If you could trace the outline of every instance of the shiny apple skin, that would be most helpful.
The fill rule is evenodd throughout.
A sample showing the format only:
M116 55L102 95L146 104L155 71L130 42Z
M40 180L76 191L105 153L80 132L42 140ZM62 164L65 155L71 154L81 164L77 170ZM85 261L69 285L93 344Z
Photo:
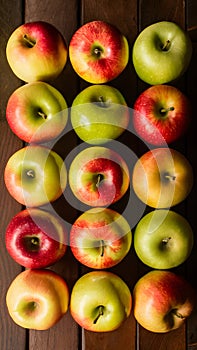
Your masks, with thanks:
M73 68L79 76L90 83L95 84L105 83L114 79L122 73L128 63L129 55L129 48L127 39L119 30L110 24L103 21L92 21L81 26L72 36L69 46L69 56ZM98 55L93 52L97 48L100 52Z
M67 104L62 94L52 86L44 82L32 82L19 87L9 97L6 109L6 118L11 129L19 138L28 143L43 143L51 140L59 136L66 126L68 118L68 113Z
M111 272L101 270L103 271L92 271L84 275L77 280L71 292L70 303L70 308L71 314L75 321L82 327L87 330L95 332L107 332L112 331L120 327L123 322L128 318L131 312L132 304L132 295L126 283L117 275ZM99 318L99 308L103 308L102 313Z
M148 88L140 94L134 104L133 123L134 128L138 136L150 144L158 146L165 146L177 140L186 133L190 124L192 116L192 110L190 100L180 90L175 87L167 85L156 85ZM173 109L163 113L160 111L169 109L169 108Z
M160 333L165 333L179 328L191 314L194 308L196 301L196 295L193 288L182 276L178 275L171 271L152 270L138 280L133 289L133 310L135 318L140 325L151 332Z
M183 154L173 149L167 148L155 148L145 153L139 158L134 166L132 177L132 183L134 191L140 200L151 207L158 208L168 208L176 205L182 202L189 194L193 186L193 170L191 164Z
M26 82L41 81L50 81L55 79L62 71L67 61L68 51L67 46L63 37L56 27L49 23L43 21L27 22L23 24L14 30L8 40L6 48L6 54L8 62L12 70L17 77ZM25 38L30 39L33 43L33 45L29 45Z
M64 316L68 309L69 301L69 290L66 282L59 274L47 269L27 269L16 276L8 288L6 295L6 304L11 317L16 324L24 328L38 330L47 330L52 327Z
M129 251L132 243L132 235L130 227L125 218L117 212L108 208L94 208L85 212L78 217L73 224L70 233L70 247L75 258L83 264L91 268L98 269L102 269L109 268L116 265L122 261Z
M65 226L60 218L49 212L36 208L30 208L21 211L13 217L9 223L5 233L5 241L7 250L12 258L19 264L27 268L35 269L48 267L54 264L62 258L66 253L68 241L68 234Z
M66 186L67 180L67 171L64 163L61 157L55 152L46 147L38 145L30 145L16 151L8 160L4 172L4 179L7 190L14 199L20 203L28 207L37 207L56 200L61 196Z
M87 205L96 207L101 206L107 206L120 200L128 189L130 180L129 175L129 171L126 163L122 157L118 153L107 147L93 146L83 150L75 156L70 166L69 173L69 183L72 191L76 198Z

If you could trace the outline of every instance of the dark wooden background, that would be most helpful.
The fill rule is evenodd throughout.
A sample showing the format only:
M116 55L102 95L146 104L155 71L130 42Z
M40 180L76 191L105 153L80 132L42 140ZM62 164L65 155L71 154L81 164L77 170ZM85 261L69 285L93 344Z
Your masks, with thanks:
M61 32L68 44L75 30L82 24L95 19L103 20L111 23L118 27L127 38L130 46L130 51L138 33L147 26L155 22L163 20L173 21L177 23L188 31L193 43L193 57L189 68L186 74L174 84L189 96L194 108L192 125L185 138L171 146L185 154L192 164L196 179L197 164L196 155L197 139L196 134L197 126L195 105L197 96L197 4L196 0L141 0L137 1L133 0L46 0L28 0L24 1L10 0L1 0L0 5L0 163L0 295L0 350L22 350L26 349L37 350L81 350L132 350L136 349L145 350L197 350L197 314L196 309L193 315L184 326L177 330L166 334L154 334L143 329L136 323L132 314L129 318L118 330L108 333L94 333L85 331L76 325L68 312L57 325L46 331L28 331L16 325L8 315L5 303L5 295L8 287L14 277L22 271L22 267L13 261L6 251L4 240L4 235L6 227L11 218L22 209L20 205L10 197L4 185L3 178L4 167L10 155L25 145L10 131L5 118L6 103L11 93L22 84L12 73L7 63L5 53L6 43L10 35L15 28L25 22L39 20L47 21L55 25ZM130 62L124 72L115 80L110 83L121 91L131 108L138 94L148 86L137 78L133 68L130 54ZM132 247L127 257L118 265L111 270L121 276L132 290L134 284L140 276L149 270L137 258ZM52 84L61 91L70 106L74 98L81 89L88 85L78 78L68 62L61 76ZM70 289L80 275L88 270L76 262L69 249L64 258L51 268L63 276L69 284ZM195 236L197 231L196 216L196 199L197 193L195 184L193 190L185 202L173 209L184 215L189 221L193 228ZM179 267L174 271L185 276L197 290L197 238L195 244L191 255L185 264ZM78 213L70 206L64 207L60 199L56 204L56 208L72 222ZM59 155L65 156L66 149L73 147L79 142L72 134L69 145L63 140L58 146ZM140 147L130 144L130 137L126 134L120 140L141 153Z

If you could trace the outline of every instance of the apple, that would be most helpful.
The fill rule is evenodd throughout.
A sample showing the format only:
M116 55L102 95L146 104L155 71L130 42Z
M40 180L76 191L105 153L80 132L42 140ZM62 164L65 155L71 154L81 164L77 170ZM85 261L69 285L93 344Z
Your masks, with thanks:
M71 121L73 128L81 140L91 144L100 144L115 139L121 135L127 127L129 122L129 110L122 94L114 87L106 85L93 85L86 88L77 95L72 104L71 111Z
M125 282L117 275L111 272L105 271L92 271L79 278L75 283L71 293L70 302L70 312L75 321L82 327L87 330L95 332L108 332L117 329L130 315L132 304L132 297L129 289Z
M134 247L137 255L142 262L152 268L157 269L170 269L178 266L184 262L189 256L192 250L194 241L193 235L193 231L188 221L181 215L173 211L165 209L157 209L150 212L143 217L141 219L136 226L134 236Z
M171 271L157 270L152 270L140 278L135 285L133 291L133 310L135 318L140 325L151 332L164 333L174 330L180 327L191 314L194 308L196 301L195 293L193 287L182 276L178 275Z
M151 207L158 208L168 208L176 205L186 199L192 189L193 183L193 170L191 165L184 155L176 150L163 147L165 148L156 148L149 151L142 155L136 162L133 169L132 180L133 188L136 195L142 202Z
M145 28L137 37L133 45L132 56L133 64L137 74L141 80L151 85L164 84L175 80L182 76L188 68L192 54L192 45L191 40L187 32L181 28L178 24L167 21L159 21L161 22L154 23Z
M110 148L99 146L92 146L84 149L74 157L71 163L68 175L69 179L69 183L71 190L77 199L89 206L107 206L120 200L126 192L129 186L129 171L126 163L122 157L116 152Z
M19 264L27 268L35 269L48 267L54 264L64 256L66 251L68 242L67 239L67 230L62 220L54 214L38 208L29 208L21 211L12 218L7 227L5 234L5 241L7 250L11 257Z
M13 154L11 156L8 160L4 172L4 180L8 191L13 198L20 203L29 207L37 207L53 201L60 197L66 186L67 180L67 172L66 167L61 157L54 151L46 147L38 145L30 145L20 149Z
M128 62L129 56L129 46L126 37L114 26L101 20L95 20L87 23L80 27L72 36L69 46L69 57L73 68L80 77L90 83L97 84L109 82L119 76L125 68Z
M76 259L82 264L94 269L102 269L109 268L116 265L121 261L122 261L129 251L131 246L132 238L131 228L125 218L117 212L108 208L93 208L86 211L79 216L72 225L70 233L70 244L71 250Z
M16 324L24 328L38 330L47 330L56 324L68 310L69 296L69 290L66 282L59 274L47 269L37 269L39 270L28 269L17 275L8 288L6 296L6 302L8 310L10 316Z
M140 138L153 145L159 146L168 144L173 142L180 138L187 130L191 120L191 105L189 99L180 90L175 87L167 85L156 85L148 88L139 95L134 104L133 123L134 129Z
M26 82L41 81L47 81L55 79L62 71L67 61L68 51L67 46L63 37L57 28L55 28L52 24L42 21L35 21L22 24L13 31L8 40L6 48L6 54L8 62L14 74L20 79Z
M48 141L59 136L66 126L68 118L68 113L67 104L64 98L60 92L52 86L44 82L33 82L24 85L16 89L11 95L8 101L6 111L6 117L11 130L22 140L29 143L39 143Z

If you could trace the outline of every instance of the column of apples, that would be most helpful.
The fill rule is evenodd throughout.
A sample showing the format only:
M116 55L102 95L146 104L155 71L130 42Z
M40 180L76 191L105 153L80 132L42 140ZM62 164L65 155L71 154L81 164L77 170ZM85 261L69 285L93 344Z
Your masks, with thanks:
M143 43L154 41L155 30L151 26L137 38L133 48L133 63L139 77L153 86L139 96L134 106L133 123L136 132L140 139L159 147L145 154L137 161L131 176L125 159L117 152L103 144L120 136L128 126L130 113L124 98L116 88L103 84L118 77L127 65L129 58L129 49L127 39L113 26L101 21L93 21L79 28L71 39L69 47L69 57L74 70L83 79L93 84L81 92L74 100L71 109L71 122L76 133L84 143L84 148L73 161L70 167L68 177L70 188L79 201L93 208L86 211L72 224L69 243L74 256L83 264L97 270L89 273L80 278L73 287L70 299L70 310L73 317L78 324L86 329L94 331L108 331L118 328L130 314L132 305L131 292L123 280L118 276L103 270L119 263L130 250L132 239L130 225L124 217L108 207L113 203L121 199L128 189L131 177L134 190L143 203L157 209L141 219L136 228L134 238L134 246L137 254L144 263L158 270L152 271L151 280L146 276L136 284L133 294L133 310L137 321L150 331L165 332L180 326L185 318L189 316L194 306L193 289L185 280L169 271L161 271L178 265L185 261L191 252L193 241L193 234L189 223L180 215L168 209L184 200L191 190L193 181L192 167L184 156L177 151L168 148L168 144L183 135L190 121L191 114L189 101L179 90L163 84L181 76L187 68L191 57L191 43L186 33L174 23L166 22L157 23L156 31L161 42L157 43L157 54L167 60L167 71L171 60L177 61L176 53L170 51L172 34L176 29L178 39L184 41L184 51L177 53L185 58L179 61L184 63L175 74L165 78L166 62L162 63L163 70L160 81L155 78L148 65L149 51L140 52ZM15 322L26 328L47 329L57 322L68 309L69 301L69 294L67 285L61 277L43 268L54 263L64 255L68 242L68 236L63 221L52 214L37 208L43 204L56 200L63 192L67 183L67 171L63 161L55 152L41 145L46 141L56 137L65 129L68 117L67 105L63 96L45 81L56 78L62 72L67 60L67 47L61 35L53 26L43 22L37 22L23 25L12 34L7 46L7 59L14 73L21 79L27 83L12 94L8 102L6 114L9 125L15 134L30 145L18 151L9 159L5 171L5 183L10 194L27 208L11 220L6 233L6 245L10 254L17 262L30 269L17 276L9 288L7 295L7 302L9 313ZM169 300L176 294L175 302L179 303L181 296L177 291L177 286L182 286L183 294L187 296L187 302L183 305L187 310L183 317L169 309L168 299L163 310L158 312L158 300L153 306L156 318L151 314L146 315L146 306L139 301L146 285L156 293L158 286L158 281L163 283L162 287L169 296ZM53 298L54 310L51 317L47 316L39 323L35 316L42 303L35 300L39 294L44 292L36 289L38 278L42 278L47 289L49 279L54 280L59 292L58 296L63 302ZM34 293L30 299L14 301L13 294L25 288L31 293L33 284ZM175 261L168 257L177 255L169 249L170 244L177 247L180 253ZM162 323L161 318L165 313L179 321ZM21 250L16 252L16 240L21 240ZM162 259L157 252L162 244L164 253ZM16 236L16 226L23 227L19 237ZM21 66L21 55L25 57L27 66ZM83 302L83 298L88 292L89 296L87 303ZM33 49L37 54L39 63L36 64ZM150 35L149 40L143 40L143 35ZM143 321L139 316L143 307ZM166 235L166 228L170 228L170 234ZM45 44L50 50L42 50ZM83 303L84 307L78 308L79 303ZM19 309L14 303L20 302ZM143 252L143 246L149 248ZM61 307L57 308L56 300ZM38 252L41 259L37 260ZM159 178L158 184L154 178ZM95 302L95 289L97 297ZM182 244L181 250L178 243Z

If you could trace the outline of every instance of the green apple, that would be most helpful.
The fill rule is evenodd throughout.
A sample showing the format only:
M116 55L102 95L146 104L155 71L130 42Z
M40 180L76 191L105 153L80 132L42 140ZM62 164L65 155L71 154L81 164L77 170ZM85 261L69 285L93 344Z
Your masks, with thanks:
M74 100L71 109L71 122L74 129L80 139L91 144L99 144L104 143L112 139L115 139L120 136L127 127L129 122L129 110L122 94L114 87L106 85L92 85L80 92Z
M125 282L118 276L113 273L105 271L92 271L79 278L72 289L70 301L70 307L71 315L78 324L85 329L96 332L108 332L117 329L130 314L132 303L132 297L129 289Z
M130 249L132 240L132 235L130 227L126 219L116 211L108 208L93 208L84 212L77 218L72 226L70 233L70 246L75 258L83 264L91 268L100 269L109 268L119 263L126 256Z
M188 221L181 215L173 211L165 210L153 210L144 216L139 222L136 227L134 237L134 247L137 255L143 263L155 269L168 269L173 268L183 263L189 256L192 250L193 244L193 231Z
M66 282L59 274L47 269L40 269L36 270L32 269L27 269L16 276L14 280L11 283L7 291L6 298L6 303L8 310L10 316L16 324L24 328L39 330L47 330L56 324L68 310L69 298L69 290Z
M54 151L51 150L46 147L37 145L29 145L17 151L9 158L4 171L4 178L7 189L11 196L20 203L29 207L39 206L55 200L60 197L66 186L67 180L67 170L62 158Z
M138 75L142 80L151 85L162 84L173 81L180 77L188 68L192 54L192 45L189 35L180 26L175 23L167 21L162 21L153 24L145 28L138 36L134 43L132 57L135 70Z
M62 94L52 86L44 82L33 82L21 86L13 92L8 101L6 111L6 117L11 130L21 139L29 143L43 143L59 136L66 126L68 118L68 111L67 104Z

